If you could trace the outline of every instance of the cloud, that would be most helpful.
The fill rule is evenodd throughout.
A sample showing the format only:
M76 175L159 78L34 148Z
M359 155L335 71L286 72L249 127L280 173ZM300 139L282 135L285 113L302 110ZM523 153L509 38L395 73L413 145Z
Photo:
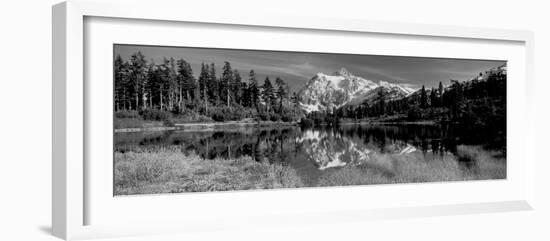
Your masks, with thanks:
M398 81L408 83L412 81L408 78L404 78L400 76L393 74L389 71L372 67L361 65L357 68L365 72L385 77L387 79L383 79L384 81L388 81L393 82Z

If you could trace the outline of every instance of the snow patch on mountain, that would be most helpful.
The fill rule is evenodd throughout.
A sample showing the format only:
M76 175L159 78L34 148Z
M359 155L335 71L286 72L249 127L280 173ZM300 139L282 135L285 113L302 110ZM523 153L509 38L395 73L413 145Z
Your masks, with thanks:
M416 90L405 85L390 83L382 80L378 84L373 81L362 78L354 75L344 68L342 68L331 75L322 73L318 73L306 83L306 85L299 91L300 103L303 110L308 113L315 111L323 111L332 110L343 106L349 103L360 103L366 99L373 98L376 90L384 89L389 93L392 99L405 97L415 92Z
M335 76L327 75L323 73L317 73L316 78L319 79L324 79L327 85L331 85L331 87L338 89L342 89L341 83L346 80L344 76Z
M412 88L405 86L407 85L399 84L395 84L384 81L379 81L379 85L386 88L391 89L397 88L398 89L404 93L405 93L406 96L408 96L415 92L417 90Z
M319 103L313 104L307 104L299 103L301 108L308 113L316 111L321 111L322 109L321 105Z

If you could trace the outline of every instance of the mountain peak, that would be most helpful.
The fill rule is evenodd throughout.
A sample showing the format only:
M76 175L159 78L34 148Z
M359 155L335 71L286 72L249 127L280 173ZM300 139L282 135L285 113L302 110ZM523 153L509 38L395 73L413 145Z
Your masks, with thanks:
M390 82L380 80L379 83L380 86L389 87L392 85L389 83Z
M335 71L335 75L346 76L350 76L351 74L348 70L343 67L341 69L336 72Z
M377 89L382 88L386 89L388 93L387 99L391 100L405 97L415 90L400 84L395 84L381 80L379 84L374 82L352 74L346 68L342 68L330 76L320 72L310 79L302 89L298 92L302 109L309 113L313 111L322 111L331 110L349 104L354 104L361 103L366 100L371 100L376 97Z

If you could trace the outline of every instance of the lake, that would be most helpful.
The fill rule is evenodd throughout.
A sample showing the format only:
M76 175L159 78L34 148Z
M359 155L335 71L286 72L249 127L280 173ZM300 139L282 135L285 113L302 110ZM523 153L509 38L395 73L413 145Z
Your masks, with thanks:
M484 137L483 133L467 134L449 126L429 125L400 125L344 124L337 127L322 127L302 128L294 126L273 128L252 128L218 131L178 131L115 133L115 152L142 151L154 151L166 147L176 147L188 155L197 155L207 160L216 158L231 159L247 156L258 162L278 163L293 168L306 186L330 186L334 184L342 185L359 183L364 184L472 180L501 179L506 178L506 166L505 149L491 147L493 138ZM370 177L367 181L353 181L364 176Z

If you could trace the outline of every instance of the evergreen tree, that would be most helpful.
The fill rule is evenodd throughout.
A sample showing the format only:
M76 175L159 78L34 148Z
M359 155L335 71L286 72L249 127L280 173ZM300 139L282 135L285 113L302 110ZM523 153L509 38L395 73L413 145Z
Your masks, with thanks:
M147 83L145 88L147 93L148 107L145 108L154 108L153 104L154 104L153 98L154 98L155 93L157 90L157 85L156 87L157 81L157 77L158 73L157 68L153 60L150 61L152 62L148 65L147 76Z
M296 110L297 112L300 108L300 105L299 98L296 92L293 92L292 95L291 99L293 106L293 113L296 114Z
M133 95L135 101L133 110L139 110L139 103L140 99L143 99L143 92L142 87L143 89L146 79L146 63L145 56L140 52L139 52L132 55L131 57L129 69L130 75L129 79L131 84L131 88L130 91Z
M462 106L463 92L462 86L460 82L456 80L451 80L451 82L452 82L450 95L451 95L451 116L454 120L459 119L463 110Z
M269 78L267 76L262 87L262 99L264 102L266 106L266 111L268 112L272 111L273 108L272 107L274 106L275 98L273 87Z
M171 76L173 73L171 68L170 67L171 64L169 60L165 58L163 58L163 63L159 66L158 67L158 73L156 81L157 81L159 96L160 106L160 110L170 109L169 108L170 106L166 107L166 100L168 99L170 87L170 82Z
M360 118L365 118L369 117L369 115L368 111L370 108L370 106L367 100L366 100L359 106L358 110L358 114ZM383 101L383 98L382 100L379 101Z
M195 92L197 88L197 85L190 63L180 58L177 63L178 67L179 99L180 104L183 104L185 99L186 100L191 103L195 100ZM180 109L184 107L185 106L180 106Z
M433 108L437 107L437 99L436 92L435 88L433 88L431 89L430 98L430 106Z
M204 64L204 61L201 65L201 71L199 77L199 95L200 97L203 101L205 108L205 114L209 113L208 112L208 104L209 100L208 95L208 83L210 79L209 74L209 66Z
M250 101L253 106L257 109L255 110L259 112L259 108L258 104L260 96L260 92L259 89L258 84L254 70L251 70L249 74L249 83L248 88L250 96Z
M444 90L441 80L439 83L439 92L438 90L439 98L439 106L443 106L443 95Z
M427 108L427 95L424 85L423 85L421 90L421 94L420 107L423 108Z
M228 105L229 108L231 99L230 96L232 95L231 90L231 86L234 82L233 77L233 72L231 68L230 63L226 60L223 67L223 71L222 76L220 80L220 89L219 94L220 92L220 97L224 97L227 107Z
M385 98L386 94L387 94L385 89L384 88L380 88L379 92L378 90L376 101L378 105L377 106L378 109L375 111L375 115L381 115L385 114L386 108Z
M184 101L184 93L187 94L188 88L188 79L187 64L185 60L181 59L180 58L177 62L177 78L178 86L177 84L178 100L178 108L180 111L184 109L185 106Z
M243 86L242 79L238 70L235 69L233 72L233 82L231 85L231 90L233 95L233 99L236 103L240 105L242 104Z
M189 62L185 62L184 69L185 69L184 73L187 74L184 76L186 80L185 79L186 87L185 85L186 93L186 98L190 101L194 101L196 96L195 92L197 88L197 85L196 80L193 74L193 71Z
M168 88L167 92L168 104L168 110L172 112L175 108L174 107L176 102L176 98L178 89L178 81L177 77L178 77L177 65L175 60L171 57L169 60L169 64L168 66L169 70L168 81Z
M241 96L240 101L241 99L241 105L244 107L253 107L252 103L250 90L248 84L244 82L242 82L241 85Z
M127 101L128 101L127 95L128 85L128 63L124 61L120 55L116 55L114 63L114 77L115 81L114 92L114 97L115 101L114 106L115 110L126 110Z
M283 111L283 102L286 97L287 99L288 93L288 87L284 81L279 77L277 77L275 81L277 88L276 94L279 101L279 113L282 113Z
M214 63L211 63L210 68L209 78L207 87L208 91L208 98L212 103L216 103L218 99L217 96L218 90L218 86L216 74L215 65Z

